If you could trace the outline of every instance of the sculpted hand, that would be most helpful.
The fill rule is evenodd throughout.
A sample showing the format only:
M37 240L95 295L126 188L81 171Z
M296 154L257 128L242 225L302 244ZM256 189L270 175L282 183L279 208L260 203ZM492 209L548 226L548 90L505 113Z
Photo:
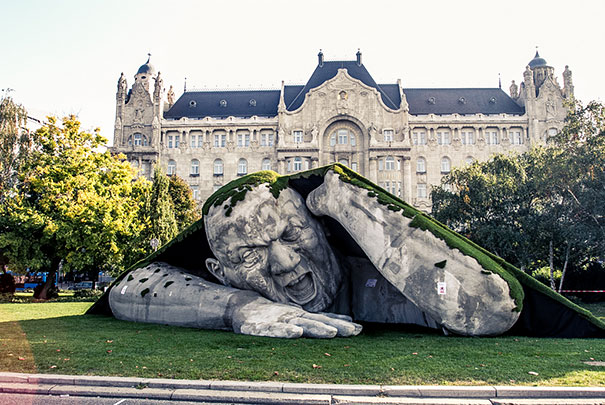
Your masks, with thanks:
M275 303L264 298L257 298L240 306L233 313L232 322L233 330L237 333L259 336L290 338L304 337L321 338L332 338L336 336L348 337L357 335L361 332L362 326L352 322L350 317L343 315L324 313L310 313L301 308L291 305Z

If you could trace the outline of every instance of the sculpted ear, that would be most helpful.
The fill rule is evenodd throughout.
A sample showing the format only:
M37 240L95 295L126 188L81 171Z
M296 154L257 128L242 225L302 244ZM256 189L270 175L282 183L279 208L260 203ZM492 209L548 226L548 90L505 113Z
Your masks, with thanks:
M225 276L223 267L217 259L211 258L206 258L205 262L207 270L215 277L224 285L228 285Z

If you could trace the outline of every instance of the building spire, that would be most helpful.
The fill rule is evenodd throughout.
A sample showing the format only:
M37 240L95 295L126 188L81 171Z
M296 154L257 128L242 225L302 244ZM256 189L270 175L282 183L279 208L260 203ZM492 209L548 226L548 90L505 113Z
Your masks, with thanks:
M148 53L148 59L146 63L148 64L150 61L151 53Z

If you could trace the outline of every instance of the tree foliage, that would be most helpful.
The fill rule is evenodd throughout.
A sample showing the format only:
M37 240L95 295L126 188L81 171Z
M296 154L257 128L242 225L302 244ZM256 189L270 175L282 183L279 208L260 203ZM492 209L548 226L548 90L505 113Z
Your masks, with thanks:
M571 264L577 267L591 260L605 259L605 136L605 107L593 101L584 107L578 103L571 104L565 127L543 147L536 147L521 155L495 155L488 161L453 170L431 194L433 201L433 216L520 268L550 266L551 285L554 289L554 268L563 269L563 282L567 266Z
M175 175L169 177L169 194L172 200L175 218L179 232L181 231L199 219L201 215L201 213L197 203L193 198L191 189L183 179Z
M134 172L128 163L121 161L107 152L102 153L95 151L107 142L97 131L90 133L80 130L80 124L74 116L64 118L61 126L51 117L48 124L36 131L38 146L32 150L31 155L24 163L19 174L20 187L13 198L5 200L0 206L2 220L0 238L0 247L10 260L12 269L50 271L52 276L62 263L62 271L118 270L137 247L132 245L142 228L138 214L139 205L137 189L145 186L141 180L135 181Z
M27 114L23 106L16 104L10 97L6 96L0 100L0 201L3 201L6 197L10 195L12 189L17 186L17 176L28 157L34 145L33 135L26 129L27 119Z
M150 236L149 240L154 239L158 240L158 246L162 246L176 236L178 232L178 227L174 210L174 205L169 192L170 180L158 165L154 167L154 176L150 196L148 200L148 210Z

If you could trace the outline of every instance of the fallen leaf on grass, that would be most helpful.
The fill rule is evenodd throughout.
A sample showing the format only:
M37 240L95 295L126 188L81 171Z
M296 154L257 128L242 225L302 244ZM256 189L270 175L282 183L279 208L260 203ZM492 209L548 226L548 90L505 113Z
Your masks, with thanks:
M350 367L350 364L344 364L344 367Z
M537 376L540 374L538 373L533 371L529 371L528 374L532 375Z
M314 364L311 366L315 369L318 369L323 367L320 365Z
M18 360L22 361L27 360L23 357L18 357Z
M113 340L106 340L106 343L113 343Z
M329 357L332 355L326 352L325 354L324 352L324 355Z
M279 374L279 372L278 371L274 371L273 375L274 374L276 376L280 375Z
M52 365L48 368L53 369L57 367L58 366L54 365Z
M413 352L412 355L418 355L418 353L417 352Z
M60 349L56 349L57 352L60 352L62 350Z
M110 350L107 350L107 353L112 353L112 352L111 348Z
M65 358L62 360L67 361L71 360L69 359L71 358Z

